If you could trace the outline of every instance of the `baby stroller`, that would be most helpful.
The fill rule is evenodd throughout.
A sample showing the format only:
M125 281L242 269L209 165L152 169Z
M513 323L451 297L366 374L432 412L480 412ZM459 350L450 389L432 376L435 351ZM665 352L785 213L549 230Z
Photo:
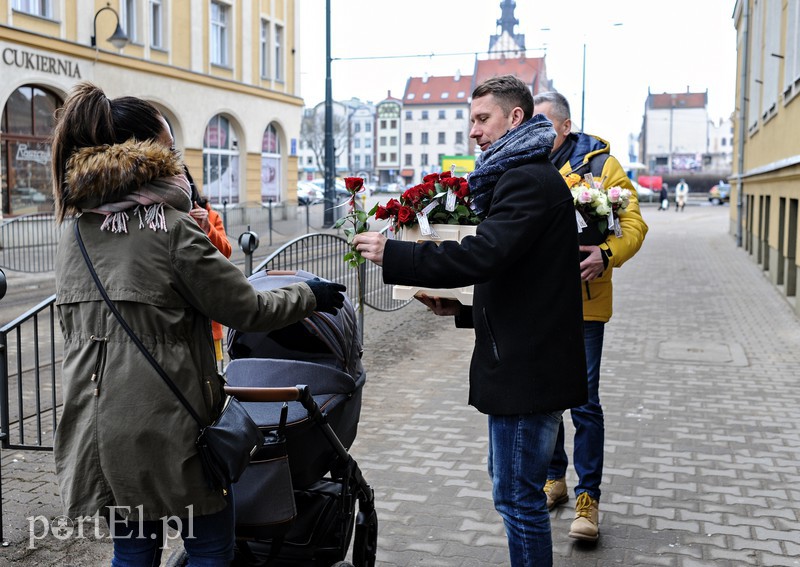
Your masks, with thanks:
M233 488L236 511L236 546L234 566L374 567L377 538L377 519L372 488L366 483L358 466L348 451L356 436L366 375L361 360L362 351L358 332L356 314L350 301L346 299L344 307L334 315L318 312L291 326L268 333L243 333L231 329L228 336L228 351L231 360L226 369L227 391L242 402L265 436L265 445L252 456L251 463ZM308 272L274 272L257 272L249 279L258 290L269 290L316 277ZM344 560L353 538L354 526L353 565ZM180 566L184 563L170 560L170 565ZM359 503L359 513L355 515L355 501Z

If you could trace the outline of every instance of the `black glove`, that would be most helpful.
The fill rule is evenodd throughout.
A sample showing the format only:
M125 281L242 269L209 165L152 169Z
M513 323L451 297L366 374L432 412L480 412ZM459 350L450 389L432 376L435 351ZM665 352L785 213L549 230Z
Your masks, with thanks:
M317 277L305 281L311 289L316 299L316 311L325 312L335 314L337 310L342 308L344 304L344 297L343 292L347 289L344 285L332 282L323 281Z

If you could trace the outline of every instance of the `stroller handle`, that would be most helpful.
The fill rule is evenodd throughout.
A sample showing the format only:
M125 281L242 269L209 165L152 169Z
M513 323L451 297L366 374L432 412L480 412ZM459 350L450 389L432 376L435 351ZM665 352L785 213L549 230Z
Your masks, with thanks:
M277 402L302 401L304 397L308 395L307 386L285 387L241 387L225 386L224 389L227 394L243 402Z

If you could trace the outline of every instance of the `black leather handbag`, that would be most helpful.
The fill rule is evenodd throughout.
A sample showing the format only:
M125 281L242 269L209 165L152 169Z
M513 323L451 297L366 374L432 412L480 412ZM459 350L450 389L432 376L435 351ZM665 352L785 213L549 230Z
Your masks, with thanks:
M240 402L231 396L227 396L216 420L210 424L205 424L186 398L138 338L110 299L93 266L81 237L79 227L79 218L74 221L74 230L79 247L94 281L103 298L121 325L155 370L197 423L200 429L196 444L207 481L212 489L221 490L226 493L231 484L238 480L248 465L251 457L264 443L264 437L260 430Z

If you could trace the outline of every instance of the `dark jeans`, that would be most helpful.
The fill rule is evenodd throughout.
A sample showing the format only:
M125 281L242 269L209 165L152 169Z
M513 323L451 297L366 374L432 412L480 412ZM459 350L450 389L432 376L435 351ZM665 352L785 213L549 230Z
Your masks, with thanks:
M511 567L548 567L552 565L552 544L550 518L543 489L546 478L547 467L562 417L562 411L536 414L489 416L489 444L488 469L493 485L493 496L495 508L504 520L509 548Z
M234 556L234 507L229 490L228 506L218 513L184 518L180 518L178 526L188 558L188 567L228 567ZM113 531L114 554L111 567L156 567L160 565L166 530L166 520L145 521L131 520L125 523L118 516L114 522ZM174 527L178 522L172 522Z
M599 382L605 323L594 321L584 321L585 352L587 361L588 401L585 405L569 410L575 428L573 462L578 478L578 483L575 488L575 496L587 491L596 500L600 500L604 452L604 417L599 395ZM562 422L558 432L555 450L548 471L548 479L557 479L565 476L568 464L568 459L564 446L564 426Z

